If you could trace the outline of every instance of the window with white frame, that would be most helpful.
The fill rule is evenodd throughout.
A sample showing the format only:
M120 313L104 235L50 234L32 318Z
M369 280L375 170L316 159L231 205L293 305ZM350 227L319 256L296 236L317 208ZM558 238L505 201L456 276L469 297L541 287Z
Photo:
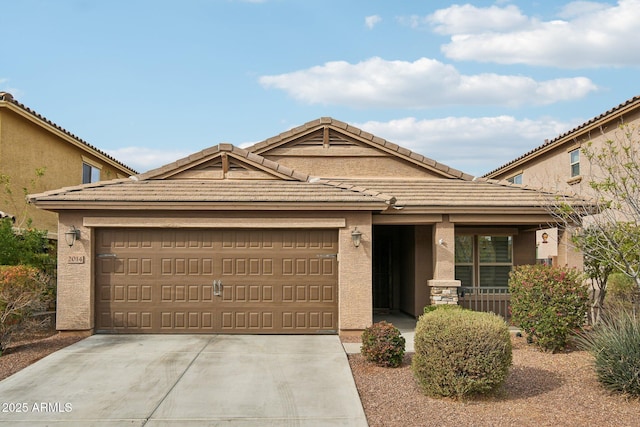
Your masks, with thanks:
M521 173L516 175L515 175L507 179L508 182L515 184L520 184L521 186L522 182L523 174Z
M92 183L100 181L100 169L90 164L83 162L82 169L82 183L84 184L88 183Z
M455 248L455 280L460 280L463 287L508 287L509 273L513 266L513 237L508 235L456 235Z
M576 177L580 175L580 154L579 149L575 149L570 152L570 160L571 178Z

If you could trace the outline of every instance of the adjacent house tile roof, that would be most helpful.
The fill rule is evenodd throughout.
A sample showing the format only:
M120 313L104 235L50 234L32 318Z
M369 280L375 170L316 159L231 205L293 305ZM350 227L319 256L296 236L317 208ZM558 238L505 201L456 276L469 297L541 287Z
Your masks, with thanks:
M640 107L640 96L636 96L605 112L558 136L551 140L546 140L544 144L483 175L483 177L492 177L509 169L509 167L526 159L534 156L541 152L546 151L567 142L571 141L581 133L591 129L596 128L611 120Z
M0 92L0 100L16 107L20 110L29 115L38 121L55 129L61 132L72 139L80 145L85 147L88 151L92 151L102 156L115 163L129 172L134 174L138 172L108 154L92 145L70 132L51 121L23 104L14 99L13 95L7 92Z
M328 126L334 129L347 133L361 141L369 145L390 153L438 173L444 177L461 179L471 181L473 176L455 169L419 154L379 137L373 135L349 124L334 119L330 117L321 117L321 118L311 121L246 148L248 151L262 155L266 155L268 151L303 135L314 131L320 128Z

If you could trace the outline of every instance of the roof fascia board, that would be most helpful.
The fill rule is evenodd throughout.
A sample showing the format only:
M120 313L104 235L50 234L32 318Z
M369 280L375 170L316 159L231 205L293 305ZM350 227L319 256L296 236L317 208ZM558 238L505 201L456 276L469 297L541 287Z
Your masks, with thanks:
M50 124L46 121L10 102L3 101L5 102L0 102L0 106L4 106L19 115L35 124L44 128L51 133L59 137L67 142L96 157L113 167L122 172L132 175L136 174L136 172L128 167L112 159L99 151L76 139L67 133Z

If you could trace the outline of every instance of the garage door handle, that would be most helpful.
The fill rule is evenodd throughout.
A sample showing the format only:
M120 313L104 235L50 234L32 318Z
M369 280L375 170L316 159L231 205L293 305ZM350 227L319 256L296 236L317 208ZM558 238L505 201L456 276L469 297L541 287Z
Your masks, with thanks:
M220 296L222 292L222 284L221 280L214 280L213 283L213 292L214 296Z

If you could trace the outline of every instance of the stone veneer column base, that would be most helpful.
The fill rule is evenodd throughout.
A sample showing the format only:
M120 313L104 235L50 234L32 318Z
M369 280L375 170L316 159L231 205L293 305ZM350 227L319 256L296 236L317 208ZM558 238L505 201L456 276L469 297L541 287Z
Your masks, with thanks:
M430 291L430 305L458 305L458 296L457 289L461 286L461 282L458 280L428 280L427 284L428 284Z

